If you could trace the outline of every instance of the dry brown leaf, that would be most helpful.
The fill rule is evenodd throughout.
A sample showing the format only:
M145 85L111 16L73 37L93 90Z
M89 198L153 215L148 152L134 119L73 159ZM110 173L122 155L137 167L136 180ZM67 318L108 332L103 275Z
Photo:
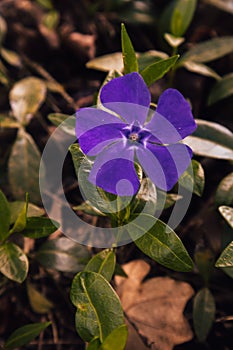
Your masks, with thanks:
M194 293L193 289L188 283L177 281L168 277L160 277L152 278L142 282L145 277L148 273L150 268L148 264L142 260L135 260L123 266L124 271L128 274L128 279L118 276L115 277L116 287L117 292L120 297L124 311L132 324L137 328L141 336L145 337L154 350L171 350L175 345L183 343L192 339L193 334L188 323L183 314L184 307ZM132 344L128 344L126 350L134 350Z

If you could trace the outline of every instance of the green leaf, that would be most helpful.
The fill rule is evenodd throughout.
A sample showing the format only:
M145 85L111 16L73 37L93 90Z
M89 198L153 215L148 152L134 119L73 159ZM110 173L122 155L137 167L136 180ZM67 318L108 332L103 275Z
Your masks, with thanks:
M190 136L186 137L183 141L185 144L189 145L195 154L201 156L205 156L213 158L222 159L226 159L233 160L233 135L230 130L223 126L216 123L198 119L196 119L197 125L198 126L195 132Z
M132 210L136 213L141 213L143 209L143 213L154 215L155 211L156 211L158 202L157 197L157 193L156 188L153 182L148 178L143 178L142 181L141 185L134 201L135 210Z
M96 272L102 275L109 282L112 278L115 268L116 261L116 257L114 251L109 249L106 249L93 256L86 266L84 271L89 271Z
M22 125L26 125L29 123L31 116L35 114L38 110L45 99L46 95L46 86L44 82L40 79L33 77L29 77L21 80L14 84L14 85L10 92L9 98L11 107L13 111L14 115L17 119Z
M0 241L1 241L7 238L9 230L10 224L10 209L9 204L3 192L0 189Z
M19 283L23 282L27 276L28 270L28 266L29 266L27 257L23 252L20 247L11 242L8 242L0 246L0 272L6 276L8 278Z
M49 240L42 245L39 249L36 254L36 258L39 262L43 266L48 269L53 269L64 272L70 272L75 273L83 269L90 258L90 254L87 247L80 245L65 237L61 237L61 238Z
M20 347L29 343L36 337L45 329L50 325L51 325L51 322L45 322L43 323L39 323L29 324L25 326L19 328L12 333L4 345L5 348L10 350L13 349Z
M22 232L23 235L34 239L45 237L56 231L59 227L59 224L52 221L48 218L42 217L29 217L31 218L27 218L26 226Z
M220 206L218 209L220 213L227 222L232 229L233 229L233 208L228 206Z
M27 292L30 304L31 307L34 312L41 314L48 313L54 305L41 293L36 289L29 283L27 283Z
M48 119L56 126L57 126L63 130L65 132L73 136L75 135L75 131L76 117L73 115L71 116L59 113L52 113L48 115Z
M174 8L171 20L171 33L177 37L181 37L185 33L191 22L196 8L197 2L196 0L176 0L174 4Z
M81 204L77 206L75 206L74 205L73 210L79 211L77 210L80 210L87 214L95 216L106 216L105 214L100 211L95 207L92 206L89 201L86 201Z
M222 179L217 188L216 194L215 197L215 202L217 206L219 206L224 205L229 206L233 205L233 172L232 172Z
M22 66L21 60L19 55L15 52L8 49L2 48L1 49L1 55L7 63L13 66L18 67L18 68Z
M43 24L50 30L52 30L56 28L59 22L59 15L58 11L54 10L51 10L43 16Z
M179 62L180 66L185 61L191 61L204 63L205 62L209 62L215 60L224 56L231 53L233 50L233 36L223 36L221 37L213 38L213 39L202 42L198 44L197 44L183 55Z
M199 63L187 60L187 61L182 62L182 64L181 66L186 68L188 71L205 76L213 78L217 80L220 80L221 78L214 70L207 66L201 63Z
M160 264L176 271L191 271L193 267L193 263L189 255L180 239L170 227L163 222L150 215L146 214L141 214L138 217L134 215L130 218L134 220L128 225L128 231L135 243L141 251Z
M116 293L103 276L95 272L85 271L86 272L81 272L75 276L71 288L71 299L73 304L77 307L76 316L76 327L77 331L84 341L91 341L93 337L99 337L102 343L114 329L124 324L123 312L120 301Z
M149 86L156 81L164 76L171 68L176 62L179 56L178 54L167 59L158 61L151 65L147 67L140 73L142 76L147 85Z
M101 344L98 337L94 337L89 343L86 349L87 350L99 350L99 348Z
M193 319L195 332L197 337L199 341L203 342L205 341L207 337L211 327L214 321L215 315L215 303L214 298L212 294L208 288L202 288L196 295L194 299L193 310Z
M195 262L200 273L205 283L207 286L214 266L214 256L210 249L201 247L199 250L198 247L195 253Z
M121 27L121 40L122 50L122 54L124 65L124 74L130 73L133 72L138 72L138 63L135 51L134 50L132 43L129 37L124 24L122 22Z
M49 10L52 10L54 8L52 0L36 0L37 4L38 3L45 8Z
M28 202L28 194L26 194L26 200L14 223L13 227L10 231L10 235L11 234L15 232L21 232L26 226L27 222L27 218Z
M163 59L166 59L170 57L164 52L155 50L150 50L143 53L136 53L138 60L139 70L140 72L146 68L148 66Z
M232 267L233 265L233 240L223 251L217 261L215 265L217 267Z
M98 350L124 350L127 340L128 333L126 325L121 325L113 330L106 338L99 348Z
M25 205L25 202L21 201L16 201L12 202L9 202L10 211L11 213L11 217L10 224L16 223L15 222L20 214L22 212ZM41 216L45 214L45 210L31 203L28 203L27 216L28 217L37 216Z
M12 149L9 160L8 167L8 174L12 192L14 196L17 200L24 200L26 191L29 193L30 199L33 203L39 203L41 202L39 186L39 175L40 157L40 153L34 141L30 135L23 130L21 127L18 131L17 137Z
M208 99L208 105L211 105L233 94L233 73L231 73L226 75L213 86L210 92Z
M204 171L201 164L195 160L192 160L191 164L190 165L187 170L183 173L179 179L179 185L183 186L183 187L201 197L202 196L205 184L205 178Z
M124 65L123 61L122 54L121 52L116 52L114 53L105 55L97 57L87 62L86 65L87 68L92 69L98 70L106 72L113 71L113 70L121 72L123 71Z

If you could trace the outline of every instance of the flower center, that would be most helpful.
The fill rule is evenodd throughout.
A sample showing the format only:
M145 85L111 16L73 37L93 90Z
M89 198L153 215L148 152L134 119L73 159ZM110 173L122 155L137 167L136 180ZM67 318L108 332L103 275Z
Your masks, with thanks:
M133 132L134 133L129 133L131 134L127 137L132 141L138 141L139 139L139 135L137 133Z

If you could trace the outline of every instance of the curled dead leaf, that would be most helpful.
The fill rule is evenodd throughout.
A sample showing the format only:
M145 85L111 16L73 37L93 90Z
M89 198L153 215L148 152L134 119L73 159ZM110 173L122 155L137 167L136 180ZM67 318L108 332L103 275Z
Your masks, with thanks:
M183 314L184 309L187 302L192 296L194 292L192 288L188 283L174 280L169 277L158 277L149 279L144 282L142 281L148 273L150 268L148 264L142 260L136 260L124 265L123 267L128 276L128 279L118 276L115 277L116 287L117 292L121 300L123 308L129 320L136 328L141 336L147 338L147 343L151 345L153 350L172 350L175 345L184 343L192 339L193 334L189 325ZM126 350L133 350L132 344L128 342Z

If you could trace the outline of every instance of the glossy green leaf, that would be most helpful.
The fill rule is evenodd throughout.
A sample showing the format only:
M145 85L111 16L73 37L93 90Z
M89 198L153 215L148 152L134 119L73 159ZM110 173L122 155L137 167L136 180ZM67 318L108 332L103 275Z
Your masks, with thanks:
M54 10L51 10L43 16L43 24L50 30L52 30L56 28L59 22L59 15L58 11Z
M220 159L226 159L233 160L233 135L230 130L223 126L216 123L198 119L196 119L197 125L197 129L192 135L185 138L184 143L190 146L193 151L196 155L203 156Z
M27 221L28 202L28 194L26 194L26 200L14 223L13 227L10 231L10 235L11 234L15 232L21 232L26 227Z
M231 73L226 75L213 86L210 92L208 99L208 105L211 105L233 94L233 73Z
M195 332L198 339L198 340L202 342L206 340L207 337L215 318L215 303L214 298L212 294L208 288L202 288L196 295L194 299L193 308L193 320Z
M141 214L137 217L136 215L132 216L133 221L129 225L128 231L131 237L135 242L137 246L141 251L160 264L176 271L191 271L193 267L193 262L183 244L180 239L170 227L163 222L150 215L146 214Z
M222 267L221 270L223 270L229 277L233 278L233 266L229 266L231 267Z
M179 62L179 64L183 64L183 61L187 61L200 62L204 63L205 62L209 62L213 60L215 60L228 54L232 52L233 50L233 36L223 36L221 37L217 37L197 44L183 55Z
M233 208L228 206L220 206L218 209L220 213L227 222L230 225L233 230Z
M102 343L114 329L124 324L123 312L119 298L111 286L103 276L95 272L85 271L86 272L81 272L76 275L73 281L71 289L71 299L73 304L77 307L76 316L76 327L77 331L84 341L91 341L93 337L99 337Z
M16 201L12 202L9 202L9 205L11 214L11 218L10 222L11 224L15 223L15 222L20 214L22 212L25 205L25 202L21 201ZM28 203L27 216L28 217L37 216L41 216L45 214L45 210L31 203Z
M42 245L36 253L36 258L39 262L43 266L48 269L53 269L64 272L71 272L75 273L83 269L90 258L90 254L88 250L85 246L79 244L65 237L61 237L61 238L49 240Z
M41 105L44 101L46 96L46 86L44 82L40 79L33 77L28 77L16 82L10 92L9 98L11 107L14 115L19 122L23 125L27 125L29 123L31 116L35 114Z
M178 37L180 37L185 34L185 33L191 22L196 8L197 2L197 0L178 0L174 1L173 13L172 14L170 26L172 34Z
M51 325L51 322L45 322L43 323L39 323L29 324L25 326L19 328L12 333L4 345L4 347L8 350L14 349L20 347L29 343L35 338L45 329L50 325Z
M220 9L229 13L233 14L233 11L232 0L202 0L208 4L212 5Z
M10 224L10 209L9 204L3 192L0 189L0 241L5 240L3 239L7 238Z
M17 137L12 149L9 160L8 167L9 182L10 182L12 192L16 200L24 200L26 191L27 193L28 191L31 201L36 204L41 202L39 186L39 175L40 157L40 153L34 141L30 135L24 131L21 127L18 131Z
M116 52L114 53L105 55L97 57L91 60L86 63L86 67L90 69L94 69L106 72L112 71L114 70L122 72L124 67L123 61L122 54L121 52Z
M124 350L126 345L128 333L126 325L121 325L113 330L106 338L99 348L98 350Z
M59 224L51 221L49 218L41 217L29 217L31 218L27 218L26 226L22 232L23 235L34 239L45 237L56 231L59 227Z
M215 265L217 267L232 267L233 265L233 240L223 251L217 261Z
M131 40L129 37L124 24L122 22L121 27L121 36L122 54L124 66L124 74L125 74L138 71L138 63L135 51L134 50Z
M29 283L27 283L27 292L30 304L31 307L33 311L39 314L41 314L48 313L54 305L40 292Z
M21 67L22 65L20 57L16 52L9 50L10 49L1 48L1 55L7 63L13 66L17 67Z
M48 119L56 126L60 128L65 132L73 136L75 135L75 130L76 118L73 114L72 116L59 113L52 113L48 115Z
M91 271L96 272L102 275L109 282L112 278L115 268L116 261L116 257L114 251L109 249L106 249L102 251L93 256L88 263L85 268L85 271Z
M29 266L27 257L23 252L20 247L11 242L8 242L0 246L0 272L6 276L8 278L19 283L23 282L27 276L28 270L28 266Z
M205 184L205 178L204 171L201 164L195 160L192 160L191 164L190 165L187 170L183 173L179 179L179 185L183 186L183 187L199 196L202 196Z
M201 63L194 62L189 60L182 62L182 67L186 68L188 71L205 76L213 78L217 80L220 80L221 78L214 70L207 66Z
M119 276L127 278L128 276L124 270L121 266L120 264L116 263L115 268L114 274Z
M217 206L219 206L224 205L229 206L233 205L233 172L232 172L222 179L217 188L217 189L215 197L215 202Z
M147 67L140 73L142 76L147 85L149 86L156 81L164 76L172 67L176 62L179 56L178 54L167 59L158 61L151 65Z

